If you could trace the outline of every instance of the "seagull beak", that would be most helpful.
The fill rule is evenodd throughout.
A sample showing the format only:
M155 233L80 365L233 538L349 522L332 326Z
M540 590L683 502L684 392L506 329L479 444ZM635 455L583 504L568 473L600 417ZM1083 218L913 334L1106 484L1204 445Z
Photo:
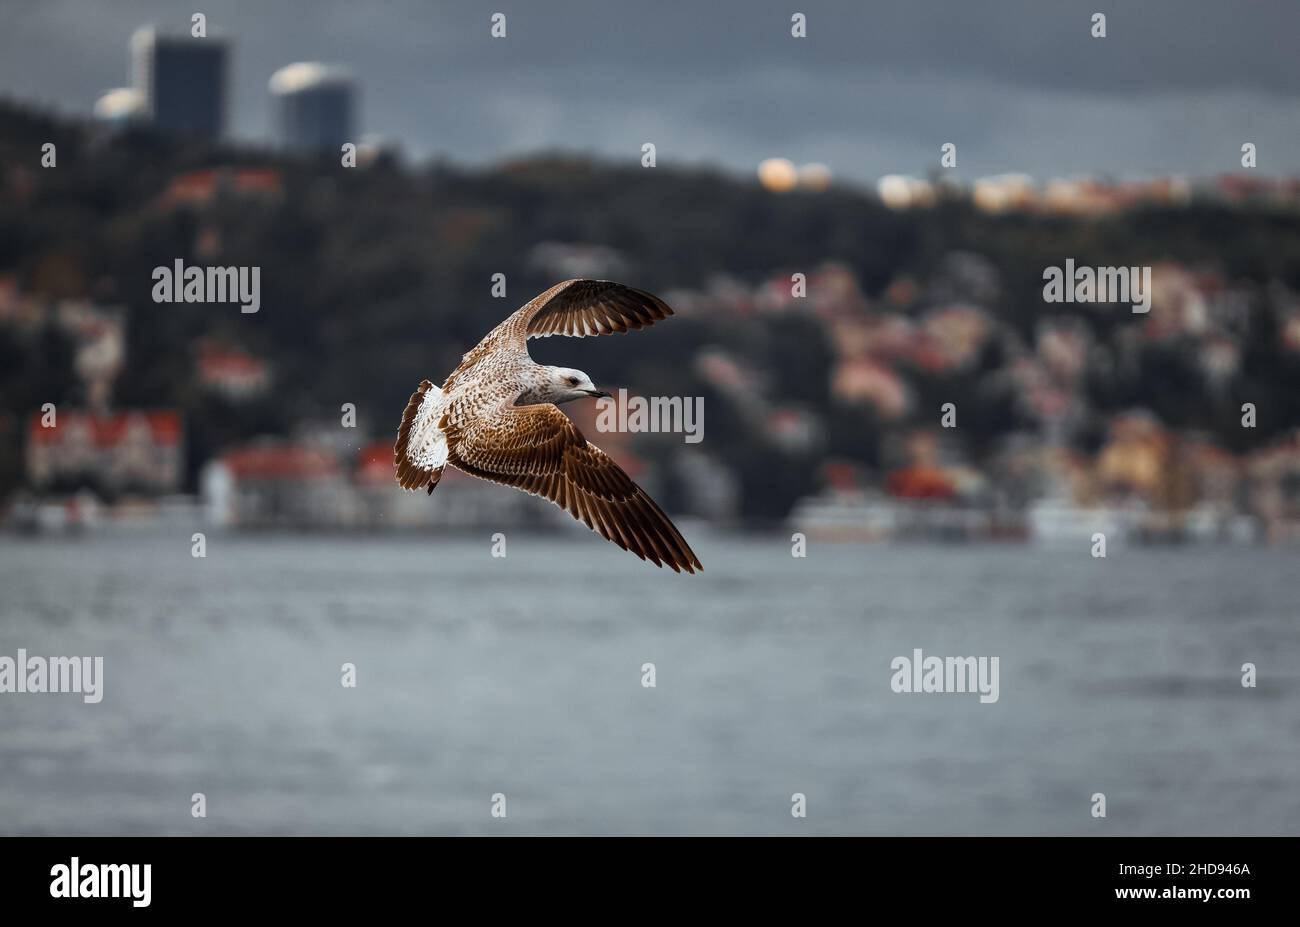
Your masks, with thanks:
M598 390L587 390L589 395L594 398L613 398L609 392Z

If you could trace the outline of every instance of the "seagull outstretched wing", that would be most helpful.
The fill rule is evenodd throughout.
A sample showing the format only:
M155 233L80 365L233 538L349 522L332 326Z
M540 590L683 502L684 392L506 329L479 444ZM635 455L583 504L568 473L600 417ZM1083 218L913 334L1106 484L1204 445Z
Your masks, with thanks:
M448 462L467 473L545 497L618 546L652 562L691 573L704 568L673 523L656 504L604 451L587 441L570 419L552 403L502 408L496 415L471 421L461 428L447 422Z
M554 335L578 337L629 332L642 329L673 314L673 310L659 298L647 292L609 281L582 279L574 279L560 283L539 295L520 309L510 321L516 326L516 332L524 338L548 337Z

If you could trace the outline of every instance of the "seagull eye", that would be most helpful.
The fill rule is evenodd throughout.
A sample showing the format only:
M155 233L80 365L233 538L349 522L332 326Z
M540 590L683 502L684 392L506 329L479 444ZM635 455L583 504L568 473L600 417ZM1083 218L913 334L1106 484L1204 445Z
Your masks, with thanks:
M579 382L578 378L574 377L569 377L565 379L567 379L568 385L573 386L577 386Z

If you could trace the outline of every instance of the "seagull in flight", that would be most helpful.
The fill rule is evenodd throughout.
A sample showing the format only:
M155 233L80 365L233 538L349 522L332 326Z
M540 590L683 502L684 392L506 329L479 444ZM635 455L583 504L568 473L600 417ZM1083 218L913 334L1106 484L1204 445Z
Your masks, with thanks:
M586 439L557 404L588 397L609 397L582 370L536 364L528 354L528 339L558 335L577 337L638 331L674 313L662 300L648 293L610 281L575 279L559 283L534 298L491 331L463 360L440 387L425 379L405 406L394 451L397 482L405 489L434 491L447 464L471 475L545 497L613 543L656 565L693 573L704 568L676 527L660 508L607 454Z

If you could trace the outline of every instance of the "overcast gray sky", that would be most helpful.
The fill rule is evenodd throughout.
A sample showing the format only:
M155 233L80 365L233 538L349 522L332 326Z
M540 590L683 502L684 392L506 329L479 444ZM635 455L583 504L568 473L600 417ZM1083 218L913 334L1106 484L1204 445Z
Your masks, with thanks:
M941 143L956 142L962 177L1023 170L1041 177L1087 173L1138 176L1175 173L1202 175L1238 170L1242 142L1256 142L1261 174L1300 174L1300 6L1299 0L872 0L713 0L640 2L544 0L368 0L0 0L0 92L86 114L101 91L127 84L127 43L142 23L184 30L196 10L233 39L231 118L235 136L265 140L271 127L267 79L283 63L315 59L352 68L361 86L361 130L394 137L416 158L437 154L468 164L554 147L614 158L639 159L642 142L655 142L660 165L709 163L747 172L766 156L827 163L839 177L872 182L883 173L923 173L937 166ZM496 10L507 14L508 38L491 39L489 17ZM808 39L790 38L790 15L808 14ZM1107 13L1107 38L1091 38L1091 14Z

